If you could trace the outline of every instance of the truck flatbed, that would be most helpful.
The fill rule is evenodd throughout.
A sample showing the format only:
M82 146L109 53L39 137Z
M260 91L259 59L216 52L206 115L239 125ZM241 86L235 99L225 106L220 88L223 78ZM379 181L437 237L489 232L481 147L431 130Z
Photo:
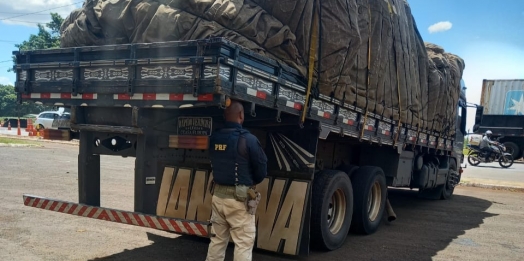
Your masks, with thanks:
M421 196L436 199L449 199L460 180L463 135L465 131L466 113L463 99L457 105L463 111L455 120L460 127L452 138L399 122L307 89L308 82L294 69L221 38L192 41L115 45L15 52L17 77L16 88L19 100L71 108L70 127L79 134L78 179L79 203L28 195L23 195L26 206L86 217L206 237L214 236L210 221L213 174L209 159L209 136L224 123L223 110L231 100L241 101L246 111L243 126L258 138L268 158L268 176L256 187L263 196L257 209L257 248L288 255L308 255L310 246L331 250L343 246L350 227L361 234L372 234L377 230L386 211L388 186L418 188ZM135 157L133 212L105 208L100 205L100 155Z
M220 106L226 97L243 100L252 104L250 114L256 115L256 106L274 109L276 122L283 120L281 114L300 116L305 103L307 81L293 68L246 49L223 38L205 40L116 45L54 49L13 52L18 62L14 67L17 73L16 89L20 100L28 100L48 105L69 106L125 107L174 109L188 107L201 107ZM307 118L321 123L322 130L319 138L325 139L331 132L383 145L400 146L411 145L448 152L453 148L453 137L442 136L438 133L401 123L352 105L343 103L324 95L313 95L307 110Z

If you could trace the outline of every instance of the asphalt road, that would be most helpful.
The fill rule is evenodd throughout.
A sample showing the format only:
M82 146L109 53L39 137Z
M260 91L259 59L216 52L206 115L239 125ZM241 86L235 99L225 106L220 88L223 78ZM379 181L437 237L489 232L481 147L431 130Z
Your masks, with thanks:
M23 206L22 194L27 193L77 202L77 146L48 143L43 143L44 147L35 148L15 147L0 147L0 251L0 260L205 260L207 241L160 231L67 215ZM330 252L313 251L306 260L520 260L524 255L524 222L524 208L523 204L524 194L520 193L467 187L458 187L452 201L430 201L417 198L415 191L399 190L390 190L390 199L399 219L391 224L384 224L376 234L369 236L350 235L342 249ZM133 173L134 159L102 156L102 206L127 210L133 210ZM293 260L255 250L254 260ZM230 247L227 260L232 260Z
M500 185L517 187L524 188L524 162L520 161L516 161L510 168L505 169L501 167L498 163L492 163L486 164L482 163L477 166L472 166L468 163L466 168L464 168L464 172L461 177L466 180L478 183Z
M11 135L15 136L19 133L18 132L17 128L14 127L9 130L7 129L9 128L1 127L0 128L0 134L5 135ZM19 136L29 136L29 133L24 130L26 129L21 129L20 133L21 135Z

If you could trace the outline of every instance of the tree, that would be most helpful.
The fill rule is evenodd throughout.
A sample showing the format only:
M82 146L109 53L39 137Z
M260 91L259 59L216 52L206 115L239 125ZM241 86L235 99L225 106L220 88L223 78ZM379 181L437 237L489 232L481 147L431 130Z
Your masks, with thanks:
M28 40L26 40L19 44L14 44L18 49L23 50L47 49L60 47L60 38L61 34L60 29L61 25L64 20L58 13L50 13L51 21L43 25L38 23L38 33L30 35ZM26 114L38 113L39 112L50 109L51 107L28 102L24 102L21 104L17 104L17 96L14 87L10 85L0 85L0 116L22 116ZM9 68L7 71L12 72L13 68ZM13 56L13 63L17 58Z
M49 106L45 106L36 104L31 102L24 102L21 104L17 104L17 95L13 86L9 85L0 85L0 116L4 116L15 117L22 116L28 114L35 114L45 110L49 110L50 108Z
M19 44L15 44L15 47L22 51L29 50L43 49L58 48L60 47L60 38L61 34L60 29L61 25L64 20L58 13L51 13L51 21L43 25L38 23L38 33L30 35L28 40L26 40ZM14 70L10 67L7 71L11 72ZM16 57L13 56L13 62L16 62Z
M44 25L38 23L38 34L34 34L30 35L29 39L19 44L14 45L21 50L49 49L50 48L60 48L60 29L61 25L64 20L58 13L51 13L51 22Z

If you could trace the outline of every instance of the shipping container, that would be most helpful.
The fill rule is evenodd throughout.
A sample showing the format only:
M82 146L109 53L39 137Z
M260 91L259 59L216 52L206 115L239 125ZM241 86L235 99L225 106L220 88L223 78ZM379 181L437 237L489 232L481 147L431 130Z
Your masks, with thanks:
M484 80L483 82L481 100L481 104L484 108L483 114L488 115L524 115L524 79L520 79L516 80Z

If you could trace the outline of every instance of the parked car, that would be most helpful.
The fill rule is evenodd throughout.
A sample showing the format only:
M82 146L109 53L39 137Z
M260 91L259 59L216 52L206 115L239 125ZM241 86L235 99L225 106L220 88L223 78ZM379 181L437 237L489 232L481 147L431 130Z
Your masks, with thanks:
M46 111L42 112L38 115L34 124L35 128L37 127L40 129L52 129L53 127L52 128L53 121L61 116L61 113L57 111Z
M70 129L70 113L66 112L65 112L59 116L54 120L52 125L52 129Z

